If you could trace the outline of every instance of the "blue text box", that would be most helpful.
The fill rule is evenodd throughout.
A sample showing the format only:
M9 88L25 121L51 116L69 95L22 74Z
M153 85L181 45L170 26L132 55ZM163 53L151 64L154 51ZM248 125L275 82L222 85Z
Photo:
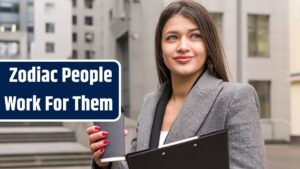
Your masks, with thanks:
M0 61L0 120L3 121L113 121L118 119L121 111L120 90L120 65L117 61L111 60L101 60L85 61L81 60L79 61Z

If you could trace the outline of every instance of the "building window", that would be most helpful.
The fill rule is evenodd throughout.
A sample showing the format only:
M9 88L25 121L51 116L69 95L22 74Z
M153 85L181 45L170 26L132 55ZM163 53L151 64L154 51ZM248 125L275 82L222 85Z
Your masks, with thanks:
M73 50L72 52L72 56L71 59L77 59L78 55L77 57L78 53L77 55L77 50Z
M221 13L213 13L211 14L215 22L215 24L217 28L218 32L220 36L221 39L223 36L223 32L222 34L223 30L223 14Z
M18 41L0 41L0 58L10 59L12 58L16 58L20 53L20 45Z
M54 23L46 23L46 33L54 33L55 31L55 27Z
M129 32L127 31L117 39L116 39L117 55L116 59L119 61L122 66L121 65L122 77L121 82L122 90L121 88L122 98L122 104L124 107L126 116L127 115L129 115L130 109L130 85L129 78L130 76L129 57ZM103 51L103 47L101 50Z
M55 51L55 46L53 42L46 42L46 47L45 45L46 49L46 53L54 53Z
M34 27L32 26L28 26L27 28L27 32L30 33L34 33Z
M111 8L109 11L109 16L110 22L113 18L113 12Z
M85 7L89 9L92 9L93 7L93 1L95 0L85 0Z
M270 118L271 116L271 81L258 81L250 80L249 83L256 89L260 102L260 117L263 118Z
M85 51L85 58L88 59L93 59L94 57L95 52L90 50L86 50L88 51Z
M33 25L34 23L34 14L33 16L34 10L34 5L33 1L27 1L27 12L26 10L27 18L27 25Z
M72 40L73 42L77 42L77 33L72 33Z
M269 16L267 15L248 15L248 55L251 57L269 57Z
M0 32L15 32L19 31L19 24L11 22L0 22Z
M77 25L77 16L73 15L72 17L72 21L73 25Z
M54 3L46 3L45 6L45 13L48 14L53 14L54 13L55 7Z
M77 6L77 0L72 0L72 6L75 7Z
M85 19L85 25L92 26L93 24L93 18L90 16L86 16Z
M3 2L4 1L0 2L0 9L1 13L19 13L19 3L6 1L5 3L5 1Z
M88 43L92 43L94 40L94 34L90 32L86 33L85 34L85 42Z
M31 7L33 7L34 3L33 0L28 0L27 5Z

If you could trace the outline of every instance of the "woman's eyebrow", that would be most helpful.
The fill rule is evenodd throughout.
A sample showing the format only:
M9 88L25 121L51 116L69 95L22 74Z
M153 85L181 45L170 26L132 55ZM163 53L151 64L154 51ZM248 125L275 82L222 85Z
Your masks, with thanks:
M199 28L192 28L194 29L190 29L189 32L197 31L201 31L200 30Z
M165 34L175 34L179 32L177 31L169 30L171 31L167 31L163 33Z
M164 34L175 34L179 32L175 30L174 30L170 30L163 33ZM188 32L199 31L201 30L198 28L191 28L193 29L189 29Z
M193 28L188 30L189 32L196 31L200 31L200 29L198 28ZM177 33L179 31L173 30L169 30L169 31L164 32L166 33Z

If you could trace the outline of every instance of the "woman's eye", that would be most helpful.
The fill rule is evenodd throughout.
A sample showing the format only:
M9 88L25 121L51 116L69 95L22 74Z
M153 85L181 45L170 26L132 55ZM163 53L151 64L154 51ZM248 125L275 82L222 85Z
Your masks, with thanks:
M167 40L173 40L177 39L177 36L173 35L169 35L167 38Z
M198 38L196 39L202 38L201 34L196 33L192 33L194 34L191 34L191 38Z

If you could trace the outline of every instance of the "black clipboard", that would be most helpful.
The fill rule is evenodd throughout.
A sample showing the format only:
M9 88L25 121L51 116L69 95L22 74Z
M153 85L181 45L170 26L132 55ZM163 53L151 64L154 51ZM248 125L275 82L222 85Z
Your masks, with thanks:
M126 160L130 169L229 169L229 163L228 140L228 135L227 129L224 129L198 137L198 138L181 143L171 145L166 147L148 150L146 150L130 153L126 155Z

